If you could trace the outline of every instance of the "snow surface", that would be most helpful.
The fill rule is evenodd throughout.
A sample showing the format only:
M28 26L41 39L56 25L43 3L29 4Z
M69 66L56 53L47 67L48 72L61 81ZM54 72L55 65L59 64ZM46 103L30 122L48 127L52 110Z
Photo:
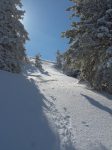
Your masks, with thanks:
M23 69L23 73L21 75L13 74L2 71L0 71L0 150L112 150L112 96L98 93L90 90L84 85L79 84L77 79L72 78L65 75L55 69L53 62L43 61L43 65L44 71L40 72L34 65L34 61L35 60L31 59L29 64L25 65Z

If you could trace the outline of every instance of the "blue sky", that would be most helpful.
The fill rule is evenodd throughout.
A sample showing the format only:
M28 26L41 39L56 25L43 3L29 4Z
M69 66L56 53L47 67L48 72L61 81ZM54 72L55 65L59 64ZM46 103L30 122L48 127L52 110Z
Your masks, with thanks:
M54 60L55 59L55 55L57 50L65 51L68 47L69 46L68 43L67 39L63 38L61 38L61 32L65 31L70 28L71 20L69 20L70 13L69 15L69 13L65 11L69 6L72 6L72 3L67 0L26 0L22 0L23 6L23 8L26 12L23 22L25 27L29 33L30 41L28 41L26 45L27 53L29 56L33 56L37 54L38 53L40 53L44 59Z

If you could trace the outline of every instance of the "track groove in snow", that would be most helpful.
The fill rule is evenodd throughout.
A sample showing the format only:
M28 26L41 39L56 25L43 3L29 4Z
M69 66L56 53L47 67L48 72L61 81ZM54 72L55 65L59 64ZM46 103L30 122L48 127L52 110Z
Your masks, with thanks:
M35 81L35 83L39 86L41 91L43 94L47 99L47 100L46 104L49 105L48 114L48 115L57 131L61 141L61 146L60 150L112 150L112 143L111 145L112 137L112 125L111 127L112 121L111 115L112 109L112 95L108 100L108 97L92 91L90 90L84 85L79 84L77 79L72 78L68 77L57 70L55 69L54 64L55 63L47 62L49 61L45 62L43 60L43 67L46 73L48 74L40 74L40 77L32 76L32 77Z
M43 67L44 71L40 72L34 65L34 59L30 59L30 63L25 65L23 69L23 75L18 75L9 73L1 71L0 76L1 83L0 84L0 142L0 150L112 150L112 95L103 95L93 91L87 89L85 85L79 84L77 79L72 78L65 75L60 72L54 67L54 63L47 61L43 61Z
M60 113L58 109L57 109L55 104L54 104L54 100L55 100L57 99L51 96L50 99L51 97L51 101L53 101L53 102L49 102L47 101L48 106L49 108L48 113L50 113L52 121L54 122L56 130L58 133L60 137L61 141L61 149L63 150L67 150L66 147L69 148L70 148L69 146L73 147L72 148L72 149L69 150L73 150L74 144L75 146L75 141L74 130L72 129L71 120L70 116L69 116L66 108L62 109L64 110L63 114Z

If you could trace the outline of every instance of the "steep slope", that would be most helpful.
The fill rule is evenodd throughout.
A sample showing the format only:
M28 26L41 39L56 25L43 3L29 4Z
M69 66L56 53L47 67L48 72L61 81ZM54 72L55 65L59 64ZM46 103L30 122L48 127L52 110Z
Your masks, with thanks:
M66 76L54 68L54 62L43 61L43 67L44 71L40 72L34 65L34 60L30 59L30 64L25 65L22 75L11 74L6 72L0 71L0 82L1 80L0 89L0 118L1 122L0 125L0 149L3 150L43 150L111 150L112 148L112 143L111 145L112 137L112 97L108 95L108 97L94 92L87 89L85 85L80 85L76 79Z
M58 137L53 133L52 128L51 128L43 110L46 106L44 102L45 97L41 94L37 86L36 87L32 80L28 80L25 76L19 75L15 75L5 72L1 72L0 70L0 82L1 80L0 87L0 149L3 150L36 150L57 149L57 147Z

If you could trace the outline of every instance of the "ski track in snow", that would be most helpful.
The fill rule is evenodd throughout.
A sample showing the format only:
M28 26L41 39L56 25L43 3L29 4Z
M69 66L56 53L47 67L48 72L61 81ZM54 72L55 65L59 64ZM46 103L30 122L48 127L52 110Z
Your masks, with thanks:
M70 150L74 150L75 139L74 132L74 131L71 124L71 120L70 116L69 116L66 108L63 108L63 113L61 113L56 107L56 103L55 105L56 98L52 96L45 95L45 88L42 93L43 93L46 98L44 101L48 109L45 110L45 114L47 113L49 117L50 121L54 123L54 127L56 131L60 138L60 149L63 150L69 150L70 147ZM30 80L33 79L36 84L37 81L37 85L39 84L41 89L41 84L46 84L45 83L44 78L42 76L36 77L31 78L31 76L30 76ZM56 80L50 79L52 80L46 79L46 81L58 81ZM54 89L53 87L52 89Z
M73 129L71 124L71 120L70 116L69 116L66 108L63 108L63 113L61 113L56 107L56 103L55 105L56 98L53 96L51 96L52 93L46 95L45 88L46 90L45 83L51 82L55 82L59 80L58 79L52 78L48 71L43 72L45 73L39 73L38 71L38 76L35 71L35 66L33 61L30 62L32 63L30 68L34 68L32 69L34 72L27 71L28 67L28 65L26 69L25 75L26 73L30 80L32 80L39 86L42 93L46 98L44 101L47 107L48 108L44 110L48 117L54 125L53 126L60 139L60 150L74 150L75 140L74 130ZM54 76L55 75L54 72L53 70L52 76ZM57 72L57 75L59 75L61 74ZM49 64L48 60L46 63L47 64ZM55 87L52 87L52 91L54 88ZM44 89L42 90L41 88L43 87ZM44 69L46 70L46 66ZM43 86L44 84L44 87Z
M71 120L70 116L69 116L67 111L65 107L63 110L64 110L63 114L61 114L54 103L54 100L56 100L55 98L51 96L51 101L53 101L53 102L47 102L49 107L48 113L50 113L52 121L55 123L55 127L60 137L61 141L61 149L63 150L67 149L65 148L70 146L68 145L72 145L74 148L75 141L74 130L72 129Z
M99 129L101 130L101 132L98 136L99 143L96 136L96 140L94 136L98 135L96 130L89 133L86 133L89 128L91 121L96 123L96 129L97 131L97 119L94 120L96 121L92 121L91 117L90 121L86 121L87 119L88 118L84 119L83 116L83 112L81 109L82 116L80 116L80 112L74 104L74 108L70 108L71 106L67 106L66 102L70 105L71 105L69 101L69 103L65 100L70 99L68 100L73 100L74 98L78 98L79 104L82 103L81 106L83 103L83 99L87 99L90 103L105 111L110 113L111 116L112 111L111 109L100 104L101 103L96 101L98 97L101 101L102 100L102 96L87 89L85 85L78 84L78 80L70 77L68 77L60 72L54 68L54 64L47 61L43 61L43 67L45 71L38 76L35 76L35 75L31 77L39 87L40 87L41 91L46 98L45 102L49 109L46 110L45 114L48 114L49 118L54 125L54 127L60 138L60 150L107 150L106 146L102 144L102 142L103 138L100 139L100 135L102 138L104 134L102 132L103 128ZM112 146L109 142L108 148L109 146L108 150L112 150ZM77 114L72 115L71 112L73 113L73 109L77 110L74 110ZM80 120L82 119L81 124L77 122ZM89 97L86 92L88 92L88 95L92 96L93 98ZM85 116L85 108L83 108L84 110L84 114ZM92 115L96 115L94 113L90 116L93 117ZM103 103L105 102L106 104L107 98ZM78 107L82 109L83 106ZM108 136L112 137L111 134ZM112 107L112 103L110 102L110 103ZM99 114L97 114L99 118ZM89 117L88 115L85 117ZM110 142L112 138L109 141ZM112 129L111 127L110 130Z
M78 80L67 76L63 74L56 69L53 62L43 61L43 67L44 71L40 72L34 65L34 59L30 59L30 63L25 65L23 69L23 75L14 75L2 72L0 78L1 76L1 87L0 85L1 97L0 103L1 108L0 119L1 119L0 130L0 150L40 150L112 150L112 96L108 95L102 95L96 92L90 90L84 85L78 84ZM10 83L13 90L13 93L10 88ZM3 79L6 79L5 86ZM7 95L5 94L7 91Z
M108 118L108 122L112 123L111 116L112 112L111 108L112 104L110 100L107 97L107 99L99 94L91 91L84 85L78 84L78 80L70 77L68 77L60 72L54 68L54 64L53 64L49 62L43 62L43 67L47 74L41 74L41 78L34 78L37 83L41 89L41 90L45 96L50 101L47 101L47 104L50 105L49 110L48 110L54 124L55 124L56 128L61 140L61 149L64 150L112 150L111 139L112 141L112 134L108 133L108 131L104 133L103 132L106 126L106 125L110 127L110 131L112 131L111 125L104 123L106 124L100 128L97 134L97 129L103 120L102 119L98 120L97 121L97 117L100 117L99 113L95 113L91 114L91 119L88 121L86 121L90 118L89 114L89 110L90 108L86 106L87 111L83 106L83 99L86 99L85 98L94 106L96 106L102 110L110 114L110 122ZM71 100L75 99L74 98L79 100L78 104L82 103L80 107L79 106L80 109L84 108L84 117L83 115L83 111L81 110L77 110L77 102L72 102ZM71 105L71 104L67 102L67 99L71 101L71 103L73 103L74 107L68 106L66 104ZM96 125L95 124L92 130L90 126L90 125L91 123L95 123ZM110 140L108 137L108 140L103 139L107 134L110 138ZM85 112L88 111L86 117L89 117L85 119ZM95 116L93 115L97 114L96 115L95 121L93 121ZM100 99L103 104L104 105L100 104ZM73 117L71 113L75 112ZM103 117L107 115L102 116L103 112L102 111L101 117ZM81 123L77 123L81 120L82 119ZM92 109L96 112L98 110ZM74 145L70 147L69 148L70 145ZM76 109L76 110L73 111L73 109ZM95 129L95 125L96 127L96 132ZM100 137L95 137L95 136L99 136ZM110 144L105 144L105 143L109 143ZM90 130L88 133L88 129ZM107 105L107 107L104 106ZM81 114L82 116L79 115ZM98 121L98 126L97 124ZM86 100L85 101L86 104Z

